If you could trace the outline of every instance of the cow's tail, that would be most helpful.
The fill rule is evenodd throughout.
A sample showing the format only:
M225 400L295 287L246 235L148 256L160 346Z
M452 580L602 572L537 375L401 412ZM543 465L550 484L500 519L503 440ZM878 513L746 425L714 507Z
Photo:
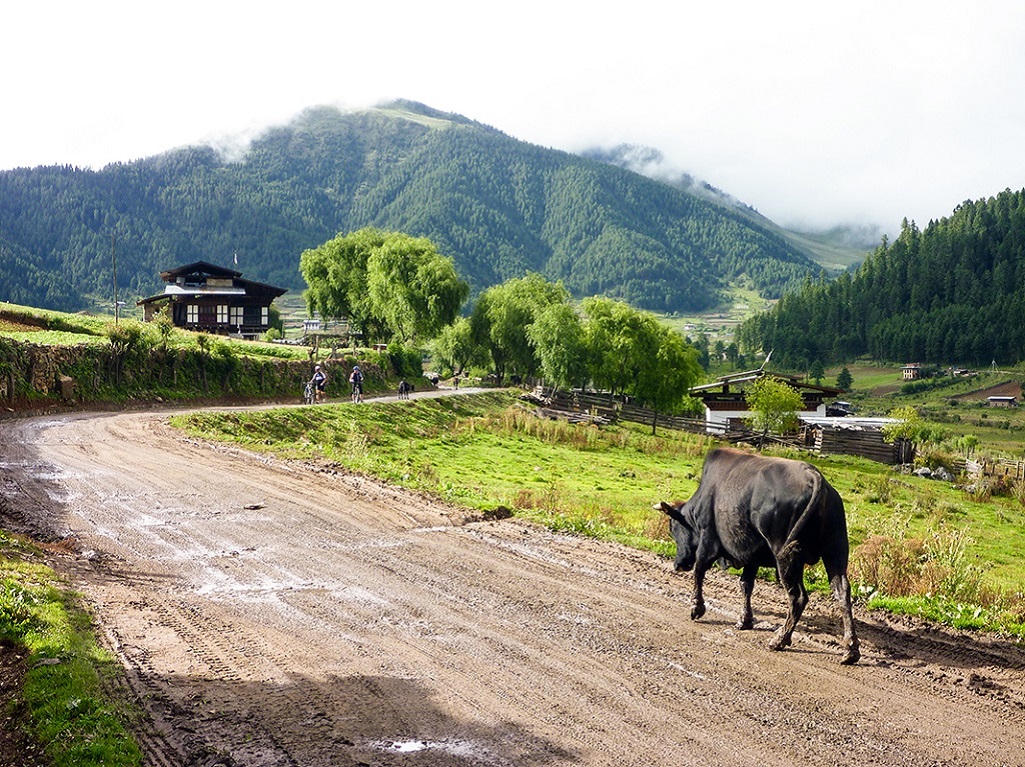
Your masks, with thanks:
M791 527L784 544L781 548L777 559L791 560L800 545L801 534L811 521L818 516L823 497L823 484L824 480L819 470L809 466L811 470L811 486L808 500L795 522Z

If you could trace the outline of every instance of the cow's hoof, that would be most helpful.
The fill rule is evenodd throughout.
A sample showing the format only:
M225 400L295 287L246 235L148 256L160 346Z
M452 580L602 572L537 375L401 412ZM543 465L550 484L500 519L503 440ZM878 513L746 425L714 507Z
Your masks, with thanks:
M775 651L780 651L791 645L791 637L777 634L769 642L769 648Z
M739 630L751 630L754 625L753 618L742 618L735 624L735 628Z
M701 618L705 613L705 606L702 604L696 604L692 606L691 615L691 620L697 620Z
M843 665L854 665L860 660L860 650L857 648L850 648L845 655L841 658L840 663Z

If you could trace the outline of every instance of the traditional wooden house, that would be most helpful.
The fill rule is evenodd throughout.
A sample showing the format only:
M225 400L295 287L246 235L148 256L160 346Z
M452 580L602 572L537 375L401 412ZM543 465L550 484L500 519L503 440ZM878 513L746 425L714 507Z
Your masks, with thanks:
M902 372L903 380L908 381L918 380L922 374L922 368L920 363L910 363L902 366Z
M161 277L166 284L163 293L139 300L138 304L144 308L144 321L150 321L166 306L170 305L173 324L181 328L223 335L236 335L247 338L257 338L270 328L270 306L275 299L286 293L286 289L243 279L240 272L201 261L161 272Z
M814 385L794 376L757 369L719 377L715 382L692 388L688 393L704 402L705 419L709 432L717 433L734 426L741 426L751 415L746 397L748 386L764 376L768 376L784 382L799 392L803 401L803 409L797 413L798 417L826 415L826 400L835 398L842 393L841 389Z

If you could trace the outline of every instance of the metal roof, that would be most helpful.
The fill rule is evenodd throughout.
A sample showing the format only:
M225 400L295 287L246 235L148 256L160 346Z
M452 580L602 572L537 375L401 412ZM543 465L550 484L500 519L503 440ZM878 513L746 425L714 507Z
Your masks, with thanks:
M715 382L693 387L688 391L692 393L699 393L734 384L748 383L767 376L780 380L795 388L812 390L831 395L841 394L843 390L835 388L816 385L803 381L797 376L756 369L756 370L739 372L719 377Z
M223 286L219 287L199 286L181 286L173 284L165 285L164 295L246 295L246 291L244 287L231 287Z
M884 417L835 416L811 416L799 415L800 421L813 425L853 430L878 430L889 424L898 423L899 419Z

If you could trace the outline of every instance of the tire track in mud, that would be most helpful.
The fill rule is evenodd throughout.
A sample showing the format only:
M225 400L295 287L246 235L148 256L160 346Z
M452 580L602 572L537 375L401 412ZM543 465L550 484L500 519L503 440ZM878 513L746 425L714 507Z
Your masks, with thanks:
M153 720L141 735L148 762L163 767L183 765L560 765L778 765L837 760L907 767L924 764L1024 764L1022 648L858 614L865 658L857 668L839 667L838 615L831 601L813 597L789 652L772 653L764 646L786 609L779 589L761 582L755 591L756 631L735 631L739 593L733 578L712 572L705 587L709 613L700 623L688 620L690 578L673 576L665 562L643 552L544 531L516 521L465 523L464 513L375 482L180 438L154 414L25 421L15 427L23 447L0 446L0 458L15 476L1 490L36 530L66 530L80 538L83 555L66 563L128 671L128 684Z

